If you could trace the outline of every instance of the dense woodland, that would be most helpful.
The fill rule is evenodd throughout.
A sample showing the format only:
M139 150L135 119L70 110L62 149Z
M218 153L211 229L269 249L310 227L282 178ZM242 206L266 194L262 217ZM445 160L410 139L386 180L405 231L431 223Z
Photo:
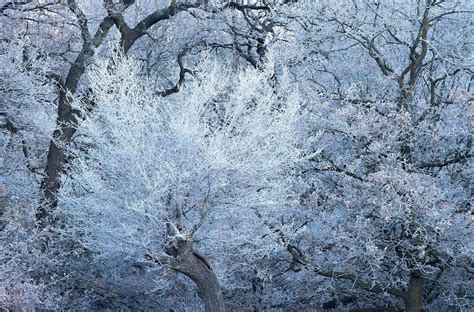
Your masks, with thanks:
M473 153L474 113L474 2L470 0L249 0L245 1L123 0L0 0L0 311L474 311Z

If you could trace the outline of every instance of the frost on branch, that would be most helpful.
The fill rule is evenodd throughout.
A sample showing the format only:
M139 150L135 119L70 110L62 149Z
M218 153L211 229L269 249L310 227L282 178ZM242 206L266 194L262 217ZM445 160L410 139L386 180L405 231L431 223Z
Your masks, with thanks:
M61 196L61 210L69 216L86 247L105 257L129 256L140 261L147 255L169 264L165 254L174 243L198 238L197 248L205 245L211 259L218 256L220 248L247 245L248 255L240 252L242 258L251 257L256 248L259 253L270 253L279 246L271 243L276 240L264 234L273 234L263 222L271 222L284 214L296 201L294 174L304 146L298 142L299 133L296 124L300 115L301 102L296 91L289 86L288 79L283 72L277 79L274 66L240 71L225 70L223 65L203 60L193 81L174 97L161 98L154 95L154 89L146 78L140 75L140 64L137 60L115 57L112 65L104 61L88 73L94 95L94 114L86 114L88 108L77 101L76 105L87 116L81 124L70 153L75 158L67 171ZM238 253L235 249L220 252ZM266 244L256 242L265 239Z
M48 58L40 54L37 48L31 47L28 38L17 35L9 41L0 42L0 189L0 230L17 215L21 216L22 222L35 222L31 217L35 213L32 209L39 199L39 182L41 178L39 173L44 165L44 151L48 143L54 114L53 99L54 85L46 75L50 65Z
M472 162L466 157L453 162L455 151L460 155L469 155L470 146L464 145L469 119L473 116L463 100L446 107L440 107L437 111L420 122L409 113L397 110L396 104L389 101L374 102L373 108L366 108L356 103L345 102L341 103L321 99L312 107L315 129L324 132L315 147L322 151L307 170L307 178L311 183L308 200L313 206L316 221L309 226L310 244L307 253L312 255L312 264L323 272L342 272L341 276L351 275L368 284L368 289L390 293L403 299L403 292L397 295L397 289L409 289L412 274L422 275L433 299L429 306L436 310L443 310L450 306L456 306L466 310L470 306L469 289L469 273L463 269L472 263L472 231L467 178L472 170ZM412 148L411 157L407 160L402 148L407 136ZM413 101L409 104L415 109L424 103L420 101ZM445 286L448 276L456 276Z

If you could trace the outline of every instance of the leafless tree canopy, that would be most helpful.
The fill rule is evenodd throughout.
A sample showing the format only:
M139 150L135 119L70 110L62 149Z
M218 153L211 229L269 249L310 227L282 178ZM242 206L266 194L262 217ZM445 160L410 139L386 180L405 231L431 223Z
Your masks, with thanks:
M474 4L470 0L119 0L0 0L0 311L472 311L474 307L473 219L474 33Z

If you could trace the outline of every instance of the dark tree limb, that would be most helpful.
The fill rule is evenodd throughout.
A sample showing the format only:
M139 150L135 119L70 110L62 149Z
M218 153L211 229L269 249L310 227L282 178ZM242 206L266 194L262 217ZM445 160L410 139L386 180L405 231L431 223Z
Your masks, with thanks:
M457 155L454 157L443 161L427 162L421 163L415 166L420 169L438 168L442 168L450 165L459 163L468 159L472 157L474 155L470 153L464 153Z
M43 202L38 209L36 214L37 224L40 229L46 226L52 218L52 213L57 205L57 199L56 194L60 186L60 176L65 163L65 156L64 145L67 145L76 131L73 125L77 123L77 115L70 105L70 94L75 94L80 80L85 71L87 64L94 55L94 51L103 41L113 25L113 21L110 17L106 17L100 24L96 32L92 38L86 35L84 39L83 47L70 68L62 87L59 92L58 116L56 122L56 129L53 134L53 138L50 143L48 151L44 178L41 185L44 198Z
M178 272L183 274L191 279L198 286L198 293L203 300L206 312L220 312L225 311L223 295L219 283L215 274L212 270L208 262L193 249L191 241L186 239L178 238L173 246L166 247L166 254L160 255L146 254L144 259L162 265L166 265Z

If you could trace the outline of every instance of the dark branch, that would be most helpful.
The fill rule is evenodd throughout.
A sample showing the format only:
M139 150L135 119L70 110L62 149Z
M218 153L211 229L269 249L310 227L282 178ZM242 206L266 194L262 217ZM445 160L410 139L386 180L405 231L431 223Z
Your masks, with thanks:
M433 162L427 162L418 164L416 167L420 169L436 168L440 168L444 167L461 162L472 157L474 155L470 153L464 153L462 154L456 155L455 157L443 161Z

